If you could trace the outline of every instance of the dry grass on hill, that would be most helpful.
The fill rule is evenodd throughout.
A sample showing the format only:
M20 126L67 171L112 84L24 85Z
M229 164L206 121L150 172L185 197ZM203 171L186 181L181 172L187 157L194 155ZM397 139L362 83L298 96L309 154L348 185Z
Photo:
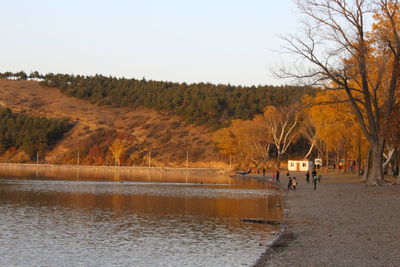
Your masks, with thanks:
M90 162L85 156L92 146L96 145L104 151L104 159L110 158L108 148L115 138L124 139L126 151L122 161L126 164L146 165L148 160L148 151L151 150L152 165L161 166L186 166L186 150L189 150L190 167L220 167L224 165L223 160L215 150L211 130L201 126L188 125L178 117L159 113L149 109L116 108L105 106L99 106L91 104L87 101L75 98L68 97L60 93L59 89L42 87L37 82L29 81L13 81L0 79L0 106L9 107L15 112L33 116L41 116L51 118L65 118L75 123L74 128L50 151L46 155L46 160L50 163L75 163L78 150L83 156L80 162Z

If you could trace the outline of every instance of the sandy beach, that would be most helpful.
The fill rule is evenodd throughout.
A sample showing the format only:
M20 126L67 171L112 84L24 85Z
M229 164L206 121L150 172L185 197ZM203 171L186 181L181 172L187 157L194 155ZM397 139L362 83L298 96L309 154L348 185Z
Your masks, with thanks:
M367 187L358 181L358 177L345 177L341 175L325 175L315 191L311 183L307 184L303 174L295 174L298 181L297 191L285 191L287 214L284 233L275 244L262 255L255 266L392 266L400 266L400 186ZM287 188L287 180L284 176L281 183L282 188Z

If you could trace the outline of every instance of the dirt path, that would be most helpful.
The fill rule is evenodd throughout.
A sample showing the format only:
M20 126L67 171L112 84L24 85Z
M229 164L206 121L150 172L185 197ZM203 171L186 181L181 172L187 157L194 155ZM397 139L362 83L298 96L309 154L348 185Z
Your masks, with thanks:
M314 191L311 184L306 184L303 174L297 174L299 184L296 191L288 191L287 196L287 206L288 210L286 238L286 242L279 243L277 248L271 253L265 253L255 266L400 266L400 186L366 187L353 178L333 177L324 177L321 183L317 185L317 190ZM283 176L281 185L287 185L287 179Z

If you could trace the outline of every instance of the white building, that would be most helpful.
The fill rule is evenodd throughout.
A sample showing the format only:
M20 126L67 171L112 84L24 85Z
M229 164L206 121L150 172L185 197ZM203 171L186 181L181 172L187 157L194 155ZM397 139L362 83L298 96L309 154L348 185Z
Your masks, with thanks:
M303 171L312 170L313 166L313 162L306 159L302 160L288 160L288 170L291 171Z

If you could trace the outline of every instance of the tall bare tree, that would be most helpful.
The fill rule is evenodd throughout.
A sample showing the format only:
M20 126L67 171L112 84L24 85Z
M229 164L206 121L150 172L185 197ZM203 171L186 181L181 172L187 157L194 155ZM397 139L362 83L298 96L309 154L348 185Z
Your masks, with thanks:
M264 124L269 135L272 136L272 143L275 147L277 152L276 165L278 169L280 167L281 159L282 155L286 152L289 147L299 136L300 130L300 122L301 114L298 106L294 105L290 107L283 106L278 108L271 106L267 106L264 111L263 118L264 116Z
M398 80L400 72L400 51L399 2L394 0L297 0L299 10L304 14L303 29L298 35L290 35L283 37L286 42L285 50L298 56L297 60L291 68L282 68L279 75L285 78L295 78L306 84L320 86L330 90L344 90L346 97L340 101L346 101L350 104L362 131L369 143L369 150L366 165L364 178L368 185L378 185L385 182L382 174L383 152L385 144L385 136L382 131L391 114L395 100L395 95L398 88Z
M307 139L310 144L310 147L304 157L305 159L309 157L309 156L312 152L315 146L316 147L318 148L318 137L316 129L312 122L308 116L305 116L303 120L303 122L301 132L303 137Z

